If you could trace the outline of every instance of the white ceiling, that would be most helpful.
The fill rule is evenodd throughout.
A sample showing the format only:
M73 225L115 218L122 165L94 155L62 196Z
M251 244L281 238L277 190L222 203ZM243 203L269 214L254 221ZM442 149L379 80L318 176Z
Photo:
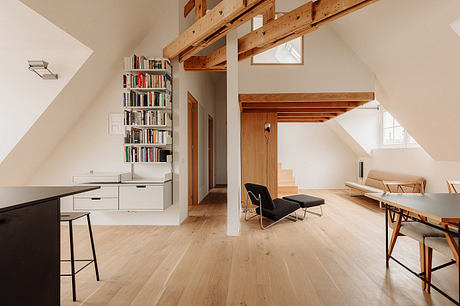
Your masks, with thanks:
M1 0L0 5L0 54L2 72L0 76L0 90L1 94L0 103L1 109L0 120L0 163L10 151L60 92L91 54L92 50L68 34L28 7L16 0ZM47 60L50 70L59 75L59 80L43 80L37 75L28 69L28 60Z
M381 0L369 6L332 23L332 27L340 36L375 74L377 79L376 90L377 98L424 148L435 160L454 161L460 160L460 138L458 134L460 127L460 39L450 27L450 23L460 17L460 0Z

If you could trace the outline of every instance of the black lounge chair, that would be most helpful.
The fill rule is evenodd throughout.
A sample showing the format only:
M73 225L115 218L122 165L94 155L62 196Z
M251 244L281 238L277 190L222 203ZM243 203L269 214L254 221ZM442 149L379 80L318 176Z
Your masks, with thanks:
M266 186L259 185L250 183L246 183L245 186L247 193L245 216L245 220L247 221L258 215L260 216L260 225L263 230L273 225L286 218L290 219L292 221L296 221L297 217L289 216L293 213L300 208L299 204L288 200L282 199L277 198L273 200ZM247 219L248 205L248 199L250 197L252 204L259 206L256 209L256 214ZM262 216L273 221L270 225L264 227L262 220Z

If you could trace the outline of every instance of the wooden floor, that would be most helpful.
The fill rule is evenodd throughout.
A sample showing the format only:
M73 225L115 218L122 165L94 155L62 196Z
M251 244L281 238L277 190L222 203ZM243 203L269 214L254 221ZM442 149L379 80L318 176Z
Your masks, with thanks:
M226 198L225 189L216 189L195 209L190 212L190 217L180 227L152 226L93 226L100 269L101 281L96 283L93 267L88 267L77 275L77 290L78 304L91 305L450 305L447 300L434 291L431 295L422 292L419 280L394 262L386 270L384 257L385 251L384 214L373 201L360 198L350 198L345 190L309 191L305 193L324 197L326 201L323 218L311 215L303 222L283 221L265 231L260 230L256 219L242 223L241 235L237 237L226 237ZM415 269L419 269L418 244L407 237L400 237L393 254ZM458 284L456 267L452 266L446 269L434 272L433 281L440 283L455 298ZM86 226L75 226L77 256L83 258L91 256ZM61 305L72 305L70 278L63 278L61 284ZM62 257L68 256L67 228L62 229ZM436 253L434 257L434 264L444 263L447 259Z

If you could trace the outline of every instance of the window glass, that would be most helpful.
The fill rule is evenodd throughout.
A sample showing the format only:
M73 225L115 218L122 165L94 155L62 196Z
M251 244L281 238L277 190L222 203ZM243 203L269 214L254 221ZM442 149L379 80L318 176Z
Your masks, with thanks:
M256 55L252 57L252 64L303 64L303 37L299 37L290 41L268 50ZM263 19L262 15L257 15L259 16L254 17L252 23L252 30L255 30L263 26ZM275 18L280 17L283 13L276 13Z
M412 145L410 146L418 145L414 138L408 134L406 130L399 123L388 111L383 110L382 119L382 146L405 146Z

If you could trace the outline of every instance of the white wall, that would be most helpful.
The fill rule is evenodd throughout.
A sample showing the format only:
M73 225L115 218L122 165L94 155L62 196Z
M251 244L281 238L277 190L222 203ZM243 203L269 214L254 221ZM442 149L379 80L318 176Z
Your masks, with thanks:
M282 163L283 168L293 170L296 181L296 185L301 189L330 189L343 188L345 181L355 179L357 171L357 156L351 149L340 140L334 132L330 130L326 124L292 123L278 123L278 161Z
M356 143L360 145L367 155L359 155L364 157L370 154L372 150L379 147L379 139L380 135L379 130L379 110L375 107L379 104L373 100L372 102L368 103L357 109L352 110L332 120L340 124L343 128L352 138ZM350 144L351 146L355 144Z
M373 70L381 86L377 90L377 99L409 132L420 145L436 160L460 161L460 139L457 134L460 127L460 92L459 88L460 70L460 38L448 25L460 16L460 2L456 0L380 0L332 23L332 27L340 36L360 57L367 66Z
M240 93L314 92L353 91L374 91L374 75L361 61L351 49L347 47L335 33L327 25L318 30L305 36L304 41L304 65L295 65L291 66L281 65L250 65L250 58L240 62L239 67L239 81Z
M17 0L2 0L0 4L0 56L4 73L0 74L0 90L2 94L0 100L1 111L0 116L0 163L8 154L66 85L91 54L92 50L33 10ZM33 72L28 70L28 60L44 60L49 62L49 69L58 74L58 80L43 80Z
M108 136L108 112L122 113L121 85L122 65L122 58L119 58L119 63L117 71L72 128L55 148L27 184L41 185L50 184L70 184L73 175L91 170L98 171L129 171L129 166L123 163L123 136ZM184 220L188 214L187 192L188 188L187 165L187 94L189 90L199 103L199 145L198 149L199 159L199 201L206 195L208 183L208 129L208 114L214 115L214 92L208 73L183 71L182 65L174 61L174 78L173 82L174 92L173 100L174 140L174 167L173 171L174 189L174 205L164 212L145 212L135 213L113 212L99 212L94 214L94 224L178 224ZM132 52L153 56L161 55L163 47L179 34L179 23L178 19L183 8L177 3L164 3L161 17L156 20L151 30L141 43ZM144 176L157 177L168 171L168 167L161 165L136 165L134 171ZM168 30L159 31L160 28Z
M430 155L421 148L408 148L406 149L377 149L372 152L372 158L364 159L365 177L370 169L378 169L395 172L422 176L427 179L427 187L426 192L448 192L446 182L447 179L460 180L460 162L454 162L435 161Z

